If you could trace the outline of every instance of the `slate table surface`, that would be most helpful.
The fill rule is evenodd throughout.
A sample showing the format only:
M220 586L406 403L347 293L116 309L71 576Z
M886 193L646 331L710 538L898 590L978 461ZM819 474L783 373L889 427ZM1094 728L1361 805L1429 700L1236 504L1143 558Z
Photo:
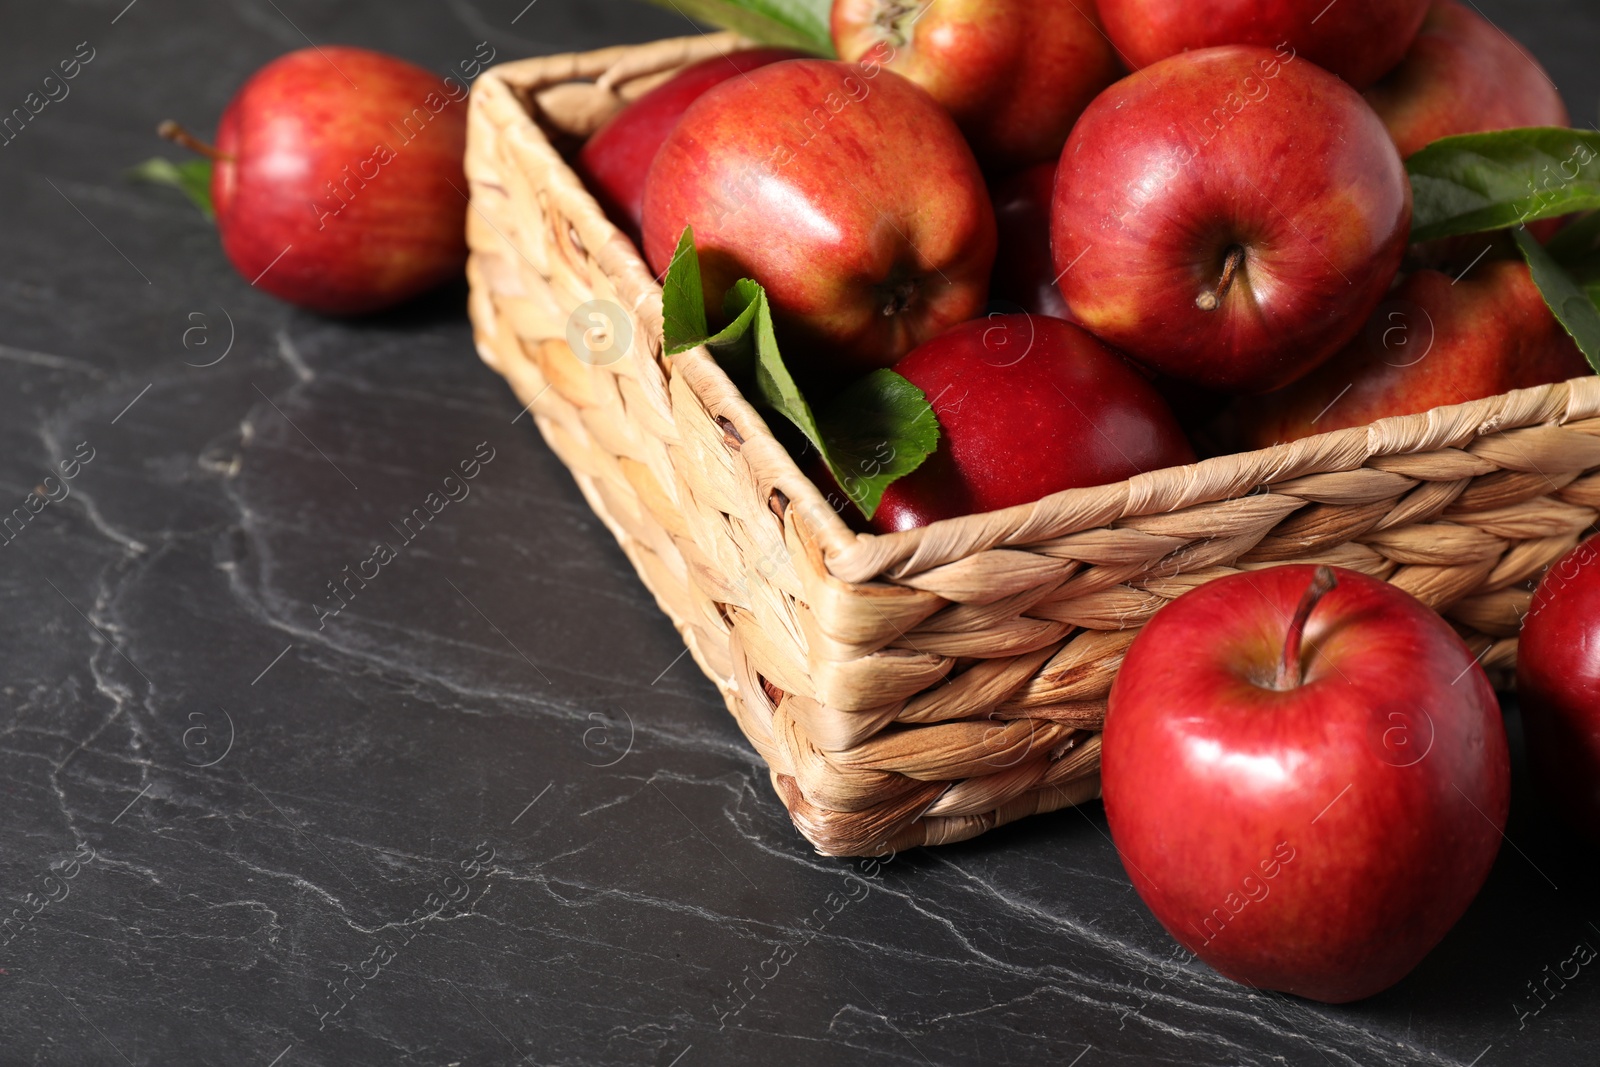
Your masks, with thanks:
M1580 943L1600 947L1600 878L1591 851L1548 825L1520 777L1507 842L1482 896L1440 947L1399 987L1361 1004L1336 1008L1246 990L1180 958L1123 876L1098 805L1032 819L967 844L902 855L879 867L817 857L792 828L757 758L565 471L473 351L461 287L359 325L327 320L281 305L234 275L202 217L172 191L128 183L125 168L169 148L151 133L168 116L208 133L242 77L278 54L316 42L373 46L447 73L486 41L500 59L693 33L680 15L624 0L458 0L393 4L299 0L6 0L0 7L0 111L8 111L86 41L94 59L0 155L0 490L7 511L66 458L93 453L69 487L0 552L0 892L16 921L0 933L0 1064L457 1065L962 1064L1592 1064L1600 1060L1600 972L1551 982ZM1594 123L1600 92L1600 13L1591 0L1478 0L1547 65L1580 125ZM462 461L490 454L469 488L324 627L312 607Z

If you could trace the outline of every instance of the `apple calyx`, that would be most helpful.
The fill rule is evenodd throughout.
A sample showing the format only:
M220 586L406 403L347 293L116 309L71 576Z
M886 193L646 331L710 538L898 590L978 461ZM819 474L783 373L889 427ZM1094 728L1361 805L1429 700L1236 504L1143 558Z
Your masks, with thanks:
M880 32L882 39L896 49L904 47L910 42L910 31L929 4L920 0L891 0L881 4L873 21Z
M1204 291L1198 295L1195 302L1197 307L1205 311L1216 310L1230 289L1234 279L1246 257L1245 249L1237 244L1229 245L1223 265L1221 276L1214 290Z
M174 142L213 161L230 160L233 158L219 152L211 145L199 139L173 120L164 120L157 128L157 135Z
M886 318L894 317L907 311L916 303L920 294L921 282L914 276L891 281L881 286L879 292L882 297L881 314Z
M1302 685L1304 680L1301 656L1304 633L1310 617L1320 601L1339 584L1332 569L1324 565L1317 568L1310 585L1303 595L1290 625L1273 688L1282 691L1292 690Z

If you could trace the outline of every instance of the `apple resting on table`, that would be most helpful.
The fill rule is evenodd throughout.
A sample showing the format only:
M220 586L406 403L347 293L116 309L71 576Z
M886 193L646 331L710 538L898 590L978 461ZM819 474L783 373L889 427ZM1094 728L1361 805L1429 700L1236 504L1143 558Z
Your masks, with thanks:
M1389 130L1403 156L1408 156L1444 136L1525 127L1569 125L1569 114L1551 79L1533 56L1485 18L1455 0L1434 0L1420 31L1402 63L1364 93Z
M983 311L996 239L993 213L978 165L953 121L922 89L879 65L796 59L766 66L713 88L692 105L659 151L646 182L643 246L653 270L665 274L685 226L693 226L708 306L715 310L737 279L752 278L764 285L788 365L802 383L822 394L873 368L889 366L918 344Z
M1064 149L1055 188L1051 244L1063 294L1076 322L1144 364L1174 378L1221 391L1260 392L1280 387L1307 373L1350 340L1385 294L1401 262L1409 234L1412 189L1387 130L1359 95L1337 78L1292 54L1235 45L1187 53L1154 64L1111 86L1084 112Z
M1164 607L1135 639L1113 685L1102 741L1103 796L1112 837L1140 897L1175 938L1219 973L1246 984L1338 1004L1374 995L1408 974L1464 913L1494 864L1509 806L1509 760L1500 711L1489 681L1467 646L1439 616L1401 589L1355 572L1301 565L1235 574L1212 581Z
M329 314L354 315L390 307L460 274L466 258L465 95L422 68L382 54L358 48L327 46L290 53L266 65L249 79L227 106L219 126L211 191L224 252L241 275L256 286L288 302Z
M1519 645L1518 689L1530 762L1537 787L1556 804L1562 815L1600 844L1600 537L1582 544L1551 568L1538 588L1522 627Z
M1316 434L1368 424L1384 417L1414 414L1593 373L1575 343L1553 316L1522 259L1482 261L1457 282L1452 274L1426 269L1411 273L1374 313L1363 332L1340 353L1309 376L1278 392L1237 400L1233 410L1234 429L1241 449L1262 448Z
M692 65L644 95L611 118L587 140L576 158L575 168L612 220L637 241L641 231L645 180L656 153L685 110L706 91L728 79L775 62L802 57L802 53L786 49L764 47L713 57Z
M961 325L910 353L894 369L924 391L941 425L939 448L915 472L889 485L870 526L880 532L916 528L941 519L1028 503L1066 489L1119 482L1140 473L1193 462L1194 452L1159 394L1124 359L1072 324L1039 315L997 315Z
M952 114L984 164L998 171L1056 159L1077 117L1095 96L1123 71L1095 16L1094 3L1080 0L834 0L831 16L832 37L839 56L846 61L877 61L922 86Z
M1137 69L1182 52L1223 45L1244 44L1284 49L1340 76L1358 89L1365 89L1399 63L1423 21L1430 0L1339 0L1326 4L1308 0L1098 0L1101 19L1118 52Z

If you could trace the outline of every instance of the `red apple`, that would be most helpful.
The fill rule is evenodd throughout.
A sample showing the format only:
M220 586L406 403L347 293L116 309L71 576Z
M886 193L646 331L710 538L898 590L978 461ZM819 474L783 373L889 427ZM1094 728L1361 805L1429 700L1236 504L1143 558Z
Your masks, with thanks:
M1158 392L1121 358L1078 327L1053 318L1025 315L997 315L963 324L918 348L894 368L926 393L941 426L939 449L916 471L888 486L870 527L880 532L908 529L946 518L1024 504L1065 489L1119 482L1142 472L1194 462L1194 453Z
M1466 645L1438 615L1395 586L1354 572L1307 566L1290 566L1217 578L1160 610L1134 641L1113 685L1102 742L1103 795L1112 837L1140 896L1173 937L1223 975L1247 984L1335 1003L1371 996L1400 980L1437 944L1474 898L1494 862L1507 816L1510 774L1506 740L1494 691Z
M834 0L831 17L832 37L840 58L853 62L870 56L922 86L954 116L982 162L999 170L1055 159L1080 112L1122 72L1111 46L1096 20L1094 3L1076 0Z
M1184 51L1236 44L1283 48L1337 75L1361 90L1398 65L1426 16L1429 0L1337 0L1327 4L1304 0L1099 0L1100 16L1111 39L1125 60L1138 69Z
M1410 274L1369 319L1366 329L1333 359L1307 377L1275 393L1237 400L1233 414L1241 448L1258 448L1373 422L1384 417L1413 414L1592 373L1575 342L1551 313L1523 260L1485 260L1459 279L1427 268Z
M995 221L978 165L951 119L922 89L879 65L798 59L761 68L710 90L691 106L661 148L646 180L644 247L653 269L665 274L683 229L693 225L707 300L715 308L737 279L751 277L765 287L790 367L813 386L836 386L867 370L891 365L914 346L981 312L995 252Z
M1570 821L1595 841L1600 843L1600 537L1585 542L1551 568L1539 586L1523 624L1519 645L1518 688L1529 758L1538 785Z
M354 315L390 307L460 274L465 260L465 90L419 67L379 53L357 48L329 46L292 52L266 65L249 79L225 109L218 131L211 192L224 251L244 279L282 299L327 314Z
M1377 116L1349 86L1302 59L1242 45L1187 53L1150 66L1108 88L1083 114L1064 150L1055 189L1051 243L1062 291L1076 321L1142 363L1180 380L1223 391L1256 392L1280 387L1308 372L1352 338L1385 293L1402 260L1409 232L1411 189L1397 151Z
M1403 157L1409 156L1435 140L1452 135L1524 127L1569 125L1569 113L1548 75L1532 55L1484 17L1454 0L1434 0L1420 31L1400 65L1365 91L1366 98L1387 126Z
M1050 223L1056 165L1053 161L1024 169L998 184L992 195L998 230L998 250L990 290L991 300L1012 304L1029 313L1070 320L1070 313L1054 280L1056 272L1050 249Z
M612 220L637 242L641 233L645 181L651 162L685 110L706 91L730 78L772 63L804 56L790 49L764 48L731 53L694 63L636 100L603 124L585 143L576 158L575 168Z

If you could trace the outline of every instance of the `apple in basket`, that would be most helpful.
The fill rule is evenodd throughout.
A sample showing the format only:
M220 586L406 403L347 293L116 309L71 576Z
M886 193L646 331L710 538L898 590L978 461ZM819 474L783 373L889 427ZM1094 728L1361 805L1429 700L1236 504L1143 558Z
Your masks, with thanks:
M1506 739L1495 694L1469 648L1437 614L1395 586L1356 573L1301 565L1234 574L1203 585L1160 610L1135 640L1113 685L1103 737L1103 795L1112 837L1139 895L1174 938L1220 973L1243 983L1335 1003L1367 997L1396 983L1416 966L1466 910L1494 863L1507 815L1510 773Z
M940 445L919 469L888 486L870 527L879 532L908 529L946 518L1028 503L1066 489L1119 482L1142 472L1193 462L1194 452L1161 396L1124 359L1072 324L1043 316L997 315L964 324L917 348L894 368L926 394L941 425Z
M1096 18L1093 2L1070 0L835 0L831 12L832 38L840 58L851 62L877 55L885 66L917 82L953 115L982 163L998 171L1056 159L1074 122L1094 96L1123 72Z
M1359 94L1338 79L1289 52L1231 45L1178 55L1143 69L1105 90L1083 114L1065 147L1055 187L1051 241L1061 289L1074 319L1109 344L1167 376L1224 392L1260 392L1287 385L1332 355L1358 332L1397 274L1409 233L1412 189L1389 133Z
M1108 34L1122 56L1137 69L1185 51L1231 44L1247 44L1284 49L1338 75L1360 90L1373 83L1400 62L1428 12L1429 0L1339 0L1327 4L1300 0L1099 0L1099 12Z
M665 274L686 225L694 228L708 305L715 311L738 279L755 278L765 287L788 365L802 383L824 393L869 370L891 365L913 347L982 312L997 241L993 213L977 163L953 121L921 88L874 63L795 60L762 67L711 89L690 107L663 145L646 180L643 246L653 270Z
M1387 126L1403 156L1409 156L1436 139L1452 135L1523 127L1568 125L1569 114L1555 86L1535 58L1487 19L1455 0L1434 0L1420 31L1401 64L1364 92L1365 96Z
M1233 411L1235 443L1244 448L1262 448L1311 435L1364 425L1385 417L1413 414L1592 373L1576 343L1554 317L1521 258L1482 261L1464 276L1427 269L1412 272L1376 311L1361 334L1338 355L1309 376L1276 393L1236 400Z
M1600 537L1581 545L1550 569L1539 587L1524 622L1519 645L1518 687L1530 762L1538 786L1573 824L1600 843Z
M262 67L240 89L223 113L214 150L168 123L162 133L214 157L211 194L223 250L242 278L284 300L326 314L356 315L394 306L461 273L467 254L464 232L467 188L463 168L466 134L466 90L421 68L384 54L358 48L327 46L291 52Z
M645 179L657 152L686 109L705 92L724 81L770 63L802 57L803 53L781 48L761 48L730 53L694 63L618 112L589 137L575 159L575 168L614 222L637 241L641 234Z

